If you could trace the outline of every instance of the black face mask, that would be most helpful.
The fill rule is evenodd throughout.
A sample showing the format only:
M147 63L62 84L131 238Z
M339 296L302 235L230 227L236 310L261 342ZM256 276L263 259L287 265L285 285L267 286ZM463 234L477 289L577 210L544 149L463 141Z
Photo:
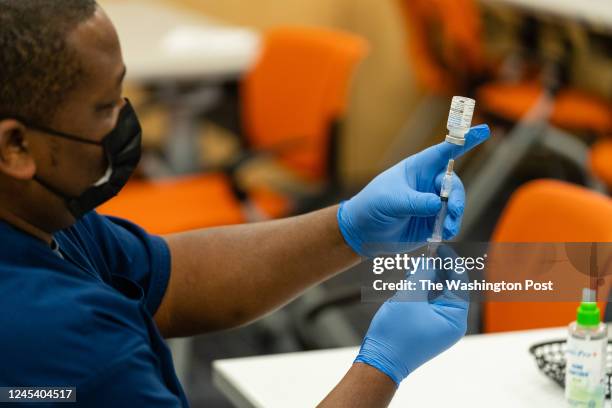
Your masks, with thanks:
M63 198L71 214L77 219L81 218L87 213L116 196L125 185L135 170L141 158L141 150L142 130L137 116L128 99L120 113L116 127L101 141L97 142L38 126L29 126L29 127L54 136L82 143L102 146L108 162L108 168L105 175L80 195L75 197L63 192L38 176L33 177L37 182L56 195Z

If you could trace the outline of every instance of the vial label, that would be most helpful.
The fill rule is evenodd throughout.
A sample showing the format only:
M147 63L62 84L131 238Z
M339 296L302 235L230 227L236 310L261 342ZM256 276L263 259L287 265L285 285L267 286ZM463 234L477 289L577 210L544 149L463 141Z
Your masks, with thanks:
M471 127L471 124L475 107L475 101L472 99L464 97L455 96L453 98L448 119L448 125L449 131L451 128L460 129L467 129Z

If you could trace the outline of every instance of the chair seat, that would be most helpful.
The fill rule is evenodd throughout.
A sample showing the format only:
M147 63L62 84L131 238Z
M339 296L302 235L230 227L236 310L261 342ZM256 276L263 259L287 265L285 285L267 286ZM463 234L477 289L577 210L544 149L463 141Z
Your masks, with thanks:
M600 180L606 184L608 188L612 189L612 139L608 138L602 138L594 144L591 148L589 160L591 170Z
M239 201L234 196L227 177L221 174L207 174L157 181L130 181L119 195L98 209L99 213L125 218L139 225L149 232L155 234L166 234L201 228L241 223L245 221Z
M576 89L564 89L557 94L551 118L551 123L561 128L576 131L590 131L599 134L604 134L612 132L612 104L600 98ZM492 83L481 86L477 92L477 99L482 109L510 121L516 122L524 116L534 104L543 91L540 84L528 82L530 83Z
M493 242L499 243L508 242L512 243L525 242L539 243L566 242L612 242L612 201L606 196L570 183L553 180L536 180L526 184L515 192L501 215L492 238ZM578 302L508 302L486 302L483 306L483 331L489 333L494 332L540 328L566 325L575 318ZM499 280L503 276L496 276L496 268L488 268L486 277L492 281ZM609 293L611 281L607 280L605 286L601 288L602 293ZM601 310L605 308L605 302L598 302ZM581 289L576 288L578 294Z

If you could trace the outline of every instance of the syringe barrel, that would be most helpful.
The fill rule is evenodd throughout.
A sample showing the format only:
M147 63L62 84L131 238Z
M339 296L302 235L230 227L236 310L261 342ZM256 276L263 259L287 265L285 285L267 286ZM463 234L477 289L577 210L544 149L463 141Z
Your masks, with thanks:
M452 186L452 177L454 166L454 161L452 158L448 163L445 175L444 175L441 186L440 197L443 199L447 199L450 194Z
M443 231L443 226L447 213L447 208L448 204L446 200L442 202L442 207L437 216L435 222L432 236L429 242L441 242L443 237L442 235Z
M452 185L452 176L449 176L445 175L443 179L441 188L440 197L443 199L448 199L449 196L451 191Z

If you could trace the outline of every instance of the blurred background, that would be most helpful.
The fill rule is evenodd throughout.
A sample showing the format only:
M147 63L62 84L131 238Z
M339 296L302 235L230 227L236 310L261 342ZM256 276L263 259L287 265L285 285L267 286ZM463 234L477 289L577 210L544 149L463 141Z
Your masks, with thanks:
M466 185L468 201L460 240L504 242L612 241L612 67L612 2L601 0L584 2L539 0L101 0L102 5L118 27L128 71L125 93L135 106L143 124L145 153L138 173L119 196L101 208L99 212L124 217L157 234L286 217L318 209L351 197L379 172L427 146L443 140L452 95L472 96L477 102L474 124L487 122L493 130L492 140L462 160L456 170ZM210 362L217 359L359 344L377 305L360 304L359 266L317 288L259 322L237 330L171 342L178 372L194 407L231 407L213 385ZM575 315L574 304L551 304L544 320L529 319L533 304L480 304L470 308L470 333L566 325Z

